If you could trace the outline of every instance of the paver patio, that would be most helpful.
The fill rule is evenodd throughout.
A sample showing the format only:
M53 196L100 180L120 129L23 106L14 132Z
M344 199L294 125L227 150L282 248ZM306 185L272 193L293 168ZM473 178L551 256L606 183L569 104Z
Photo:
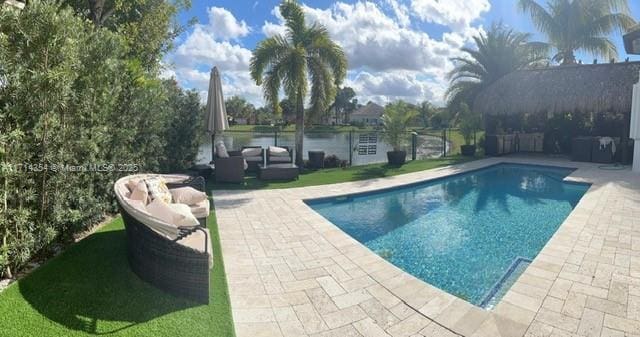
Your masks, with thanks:
M238 336L435 336L640 336L640 176L627 171L604 170L593 164L541 157L507 157L485 159L454 166L381 179L283 190L233 191L215 191L214 198L236 332ZM448 175L491 165L500 162L552 165L578 168L565 179L592 183L591 188L532 263L493 310L484 310L415 278L381 258L308 207L302 200L380 189Z

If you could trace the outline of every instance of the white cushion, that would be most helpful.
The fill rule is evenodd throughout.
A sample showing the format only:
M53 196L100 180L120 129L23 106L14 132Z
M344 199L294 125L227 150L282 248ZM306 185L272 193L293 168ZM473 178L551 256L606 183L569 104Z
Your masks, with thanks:
M135 188L136 188L137 184L143 179L130 179L126 184L127 187L132 193Z
M262 150L261 148L246 148L242 150L242 156L245 157L252 157L261 156Z
M190 211L190 209L187 205L179 204L168 204L158 198L154 200L146 207L148 213L166 223L177 226L194 226L199 224L197 220Z
M177 203L173 203L168 205L173 211L181 216L175 224L178 226L196 226L200 224L197 219L193 214L189 206L185 204Z
M189 205L196 204L208 198L206 193L199 191L192 187L181 187L179 188L171 189L169 190L172 196L172 200L176 203L185 204Z
M208 199L200 202L196 204L191 204L189 205L191 213L197 218L204 218L209 216L210 210L210 203Z
M271 156L284 156L289 157L289 152L284 148L272 146L269 146L269 152Z
M131 194L129 198L133 200L139 200L145 203L145 205L148 199L148 189L146 183L143 181L139 181L136 185Z
M217 152L218 157L223 158L228 158L229 156L228 152L224 143L220 141L215 145L216 149L216 154Z
M136 209L144 213L146 213L148 214L146 207L146 203L140 200L130 199L125 199L128 204L132 206Z
M260 156L253 156L249 157L244 157L245 160L249 162L262 162L263 160L264 159Z
M206 247L209 259L209 265L210 269L213 265L212 254L211 238L209 230L205 228L204 230L206 234L199 230L196 231L181 239L177 241L177 243L195 250L201 252L205 252L205 244L207 245ZM207 240L205 243L205 234Z
M275 157L270 157L270 162L290 162L291 160L291 158L289 157L273 156Z

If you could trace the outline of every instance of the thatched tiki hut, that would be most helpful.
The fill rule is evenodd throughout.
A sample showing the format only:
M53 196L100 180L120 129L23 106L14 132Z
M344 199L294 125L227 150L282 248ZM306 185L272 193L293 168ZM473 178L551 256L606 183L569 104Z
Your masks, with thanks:
M487 134L506 133L513 131L536 132L545 132L545 152L549 142L556 148L560 142L563 152L570 152L571 137L589 135L618 137L624 141L628 137L633 85L638 82L640 71L640 62L616 63L562 66L530 70L517 71L507 75L480 93L472 108L483 115Z

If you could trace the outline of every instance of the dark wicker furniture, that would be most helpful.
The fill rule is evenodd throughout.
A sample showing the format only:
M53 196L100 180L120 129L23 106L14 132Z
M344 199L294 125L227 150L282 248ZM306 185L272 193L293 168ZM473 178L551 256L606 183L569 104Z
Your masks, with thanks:
M593 137L577 137L572 140L572 148L571 159L572 161L587 162L592 162L592 148L595 141Z
M286 146L277 146L286 149L289 155L287 156L272 156L269 150L266 151L266 159L267 165L276 164L293 163L293 156L291 148L290 148Z
M294 164L289 163L287 164L271 164L266 166L260 165L259 166L258 176L260 180L293 180L298 178L299 172L299 168Z
M310 168L319 169L324 168L325 151L308 151L309 165Z
M200 303L209 303L210 270L211 266L210 236L203 226L183 227L173 227L169 224L165 224L136 209L127 203L126 198L123 194L123 186L130 178L143 178L143 175L120 178L114 187L119 207L125 226L127 238L127 256L132 271L143 280L162 290L175 295L191 299ZM204 180L200 177L195 178L187 176L165 176L170 188L185 186L192 186L204 192ZM184 245L181 241L198 232L203 239L201 248L197 249ZM157 228L176 231L174 238L161 233ZM206 225L206 218L202 222Z
M254 149L256 148L261 150L261 151L259 156L251 157L247 157L243 156L243 157L247 162L248 166L247 171L252 172L258 172L258 165L263 164L264 164L265 158L265 150L260 146L244 146L243 145L242 150L253 148Z
M229 151L229 157L224 158L220 157L216 157L214 161L215 171L215 182L232 183L243 183L245 174L244 164L244 160L242 156L240 151Z

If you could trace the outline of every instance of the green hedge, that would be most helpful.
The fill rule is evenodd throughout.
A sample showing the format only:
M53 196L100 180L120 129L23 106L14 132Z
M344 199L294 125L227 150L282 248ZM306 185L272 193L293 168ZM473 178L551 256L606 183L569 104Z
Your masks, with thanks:
M21 11L0 7L0 273L8 274L20 268L36 253L45 251L54 240L66 240L102 219L105 213L114 211L112 184L119 177L135 171L174 171L183 169L196 158L198 146L198 129L201 125L202 111L197 93L184 91L172 80L163 81L158 78L158 67L135 55L142 54L131 48L126 36L117 29L99 28L73 9L53 2L33 0ZM163 29L171 30L169 17Z

